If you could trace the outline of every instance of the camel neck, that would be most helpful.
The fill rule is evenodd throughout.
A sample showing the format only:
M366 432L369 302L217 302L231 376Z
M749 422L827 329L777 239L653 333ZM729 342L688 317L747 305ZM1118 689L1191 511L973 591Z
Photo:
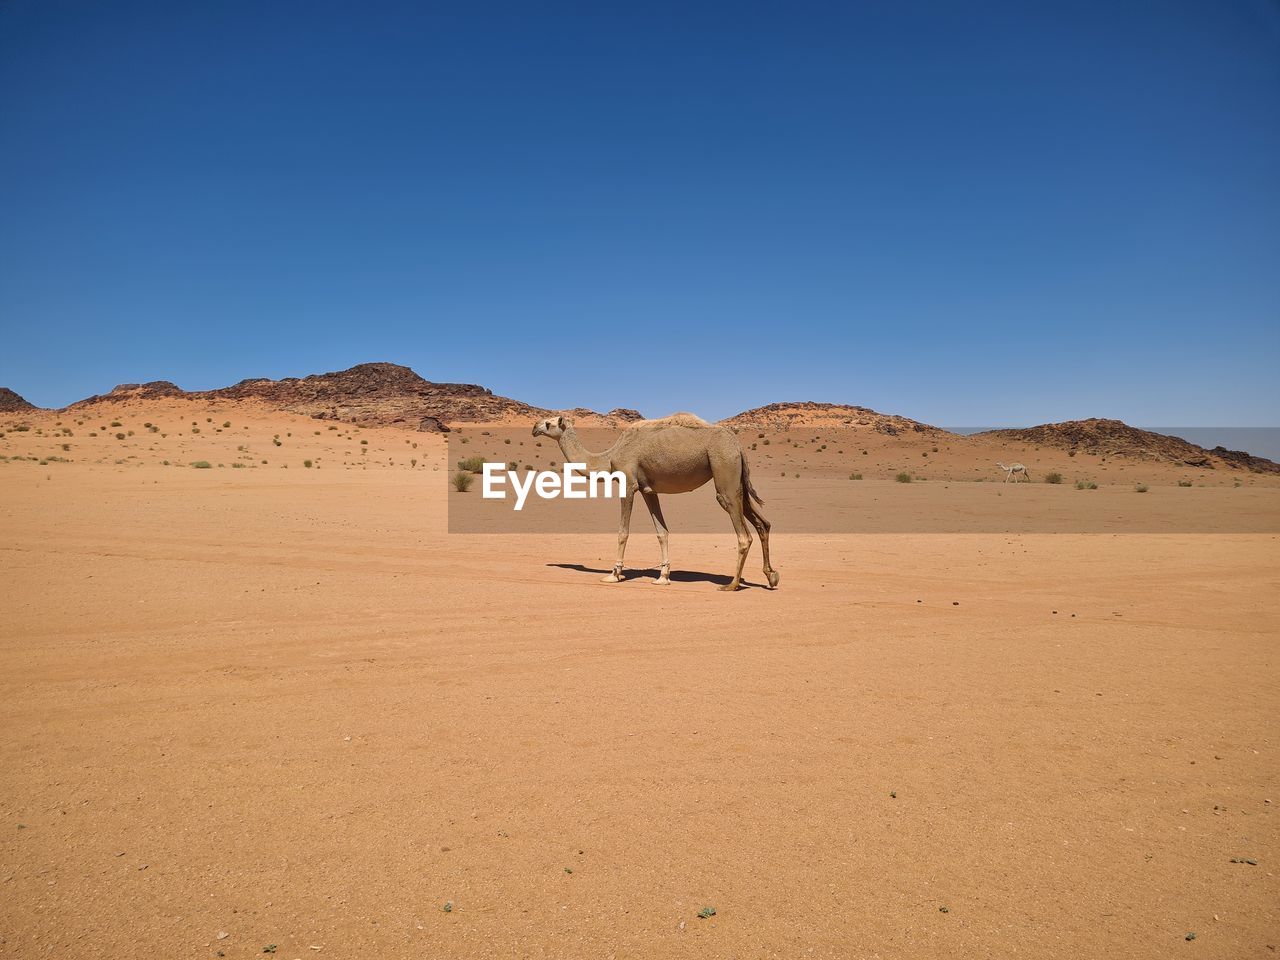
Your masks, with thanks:
M565 457L565 462L584 463L588 470L606 469L608 465L606 455L587 450L580 441L571 426L558 439L559 445Z

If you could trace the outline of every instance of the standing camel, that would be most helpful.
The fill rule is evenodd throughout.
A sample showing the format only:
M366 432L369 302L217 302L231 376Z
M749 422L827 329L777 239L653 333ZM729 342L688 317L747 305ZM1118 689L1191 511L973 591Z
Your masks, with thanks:
M1020 477L1029 481L1029 474L1026 467L1021 463L1016 462L1010 465L1006 465L998 461L997 464L1006 474L1004 482L1007 483L1012 477L1016 485Z
M778 586L779 576L769 563L769 523L755 505L763 502L751 485L748 464L734 432L725 427L712 425L691 414L677 414L660 420L633 423L609 449L599 453L586 450L576 435L571 419L561 416L540 420L533 428L533 436L547 436L557 441L567 463L585 463L587 471L620 471L626 478L626 490L622 499L616 563L603 583L622 582L623 562L635 492L640 492L652 516L661 550L661 569L656 584L669 584L668 532L658 499L658 493L685 493L713 480L718 504L729 514L737 536L738 554L736 571L731 582L720 590L736 590L740 586L743 567L752 542L748 521L760 535L764 572L770 588Z

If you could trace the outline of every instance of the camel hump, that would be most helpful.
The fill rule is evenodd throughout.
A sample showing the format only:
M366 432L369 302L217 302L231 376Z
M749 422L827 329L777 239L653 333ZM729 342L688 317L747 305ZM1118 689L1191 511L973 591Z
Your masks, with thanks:
M713 425L694 414L686 412L679 412L659 419L635 421L631 426L632 429L656 429L672 427L701 428L707 428Z

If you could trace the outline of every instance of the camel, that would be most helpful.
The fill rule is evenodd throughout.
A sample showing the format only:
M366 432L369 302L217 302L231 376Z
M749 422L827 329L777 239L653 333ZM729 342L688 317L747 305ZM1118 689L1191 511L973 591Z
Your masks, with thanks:
M1029 474L1025 465L1016 462L1010 465L1006 465L998 461L997 464L1006 474L1004 482L1007 483L1012 477L1017 484L1019 477L1029 480Z
M571 419L560 415L539 421L533 428L533 436L548 436L558 443L567 463L584 463L588 472L598 470L621 471L626 478L626 491L622 499L616 563L603 583L622 583L623 562L635 492L641 493L652 516L661 551L661 569L655 584L669 585L668 532L657 495L690 492L713 480L718 504L728 513L737 536L738 553L736 570L731 582L719 588L730 592L740 588L743 567L752 543L748 522L760 535L764 572L770 588L778 587L779 575L770 565L769 546L770 524L755 505L764 503L752 486L747 461L735 434L726 427L712 425L692 414L680 413L660 420L639 421L629 426L612 446L600 453L587 450L578 439Z

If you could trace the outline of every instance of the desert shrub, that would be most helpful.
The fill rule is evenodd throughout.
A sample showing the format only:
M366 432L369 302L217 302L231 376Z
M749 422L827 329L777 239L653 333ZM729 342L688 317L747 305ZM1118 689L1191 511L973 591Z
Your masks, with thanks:
M277 447L282 447L282 441L277 438L273 438L273 445Z
M226 421L222 424L223 428L230 428L232 425L230 421Z
M1178 481L1178 486L1181 487L1189 487L1193 486L1192 481L1183 479Z
M451 482L455 490L459 492L467 492L473 483L473 475L465 470L459 470L452 475Z
M62 443L61 447L64 452L70 450L70 444L66 443Z
M241 469L245 468L245 463L236 461L232 463L232 469Z
M309 459L303 461L304 467L309 469L313 467L313 461Z
M863 480L863 475L858 472L850 473L849 478L851 480Z
M29 425L21 424L17 424L19 425L14 425L11 429L15 432L28 432L30 429Z
M1050 484L1061 484L1063 479L1062 475L1057 472L1050 472L1044 475L1044 482Z
M110 424L111 427L116 428L121 427L122 423L117 420L113 420Z
M125 434L121 432L117 432L114 437L118 440L122 440L126 438Z
M895 476L895 481L899 483L908 483L912 482L912 477L910 473L906 472L900 472Z
M211 469L212 465L208 461L202 460L190 463L192 467L198 469Z
M1139 483L1135 485L1135 492L1140 493L1146 493L1149 489L1147 485L1143 483Z
M459 470L468 472L472 474L478 474L482 472L484 460L479 456L472 456L459 461L457 464Z
M1076 489L1081 490L1094 490L1098 489L1097 483L1092 481L1078 480L1075 485Z

